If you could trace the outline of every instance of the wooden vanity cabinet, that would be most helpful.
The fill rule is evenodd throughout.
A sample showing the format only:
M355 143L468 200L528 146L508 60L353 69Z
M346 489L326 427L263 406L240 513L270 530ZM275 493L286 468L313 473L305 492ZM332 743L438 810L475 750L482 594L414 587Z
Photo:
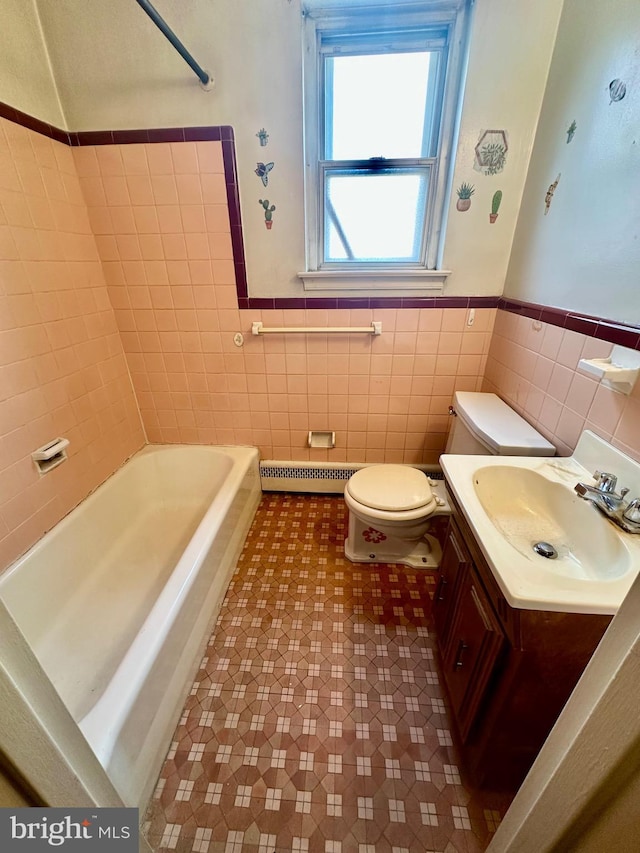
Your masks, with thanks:
M454 497L448 494L453 511L445 541L433 605L433 613L444 680L447 688L464 767L476 784L515 790L521 783L611 620L611 616L561 613L515 609L508 605Z

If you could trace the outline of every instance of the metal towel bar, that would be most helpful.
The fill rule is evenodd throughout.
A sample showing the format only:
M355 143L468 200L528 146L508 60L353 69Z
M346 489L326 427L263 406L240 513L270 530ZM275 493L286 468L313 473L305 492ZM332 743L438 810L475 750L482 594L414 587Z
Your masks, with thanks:
M265 328L260 320L252 322L252 335L278 334L367 334L376 336L382 334L382 323L379 321L372 322L370 326L360 327L279 327Z

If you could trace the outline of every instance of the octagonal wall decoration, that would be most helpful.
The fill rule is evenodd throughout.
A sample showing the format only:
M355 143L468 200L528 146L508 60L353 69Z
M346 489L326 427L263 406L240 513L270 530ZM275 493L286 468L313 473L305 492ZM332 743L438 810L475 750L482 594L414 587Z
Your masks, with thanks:
M505 168L508 149L508 136L506 130L483 130L475 147L475 154L474 169L488 176L501 173Z

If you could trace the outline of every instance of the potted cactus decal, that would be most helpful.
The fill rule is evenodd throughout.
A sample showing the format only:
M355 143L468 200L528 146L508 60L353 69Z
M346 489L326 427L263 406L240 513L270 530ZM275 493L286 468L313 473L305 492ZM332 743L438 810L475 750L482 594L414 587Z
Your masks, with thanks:
M255 135L259 139L260 147L265 147L268 143L269 135L265 129L261 128Z
M456 204L457 210L462 211L468 210L471 204L471 196L474 194L475 190L474 186L464 181L457 190L458 200Z
M264 208L265 224L266 227L269 231L272 227L273 222L272 219L272 215L276 208L274 205L269 206L269 199L261 200L260 198L259 203Z
M492 199L491 208L491 212L489 216L490 223L495 223L498 215L498 211L501 203L503 194L501 190L497 190L494 194Z

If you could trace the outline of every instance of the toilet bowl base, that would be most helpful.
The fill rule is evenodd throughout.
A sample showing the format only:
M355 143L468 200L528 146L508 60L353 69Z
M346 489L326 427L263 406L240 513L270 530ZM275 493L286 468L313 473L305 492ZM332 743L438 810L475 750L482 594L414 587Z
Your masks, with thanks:
M374 541L377 537L371 532L368 542L362 535L362 529L359 536L350 524L349 537L345 540L344 551L345 555L351 562L364 563L399 563L413 568L428 569L437 569L441 559L441 548L439 542L432 536L428 534L416 541L410 541L391 536L387 536L384 540Z

